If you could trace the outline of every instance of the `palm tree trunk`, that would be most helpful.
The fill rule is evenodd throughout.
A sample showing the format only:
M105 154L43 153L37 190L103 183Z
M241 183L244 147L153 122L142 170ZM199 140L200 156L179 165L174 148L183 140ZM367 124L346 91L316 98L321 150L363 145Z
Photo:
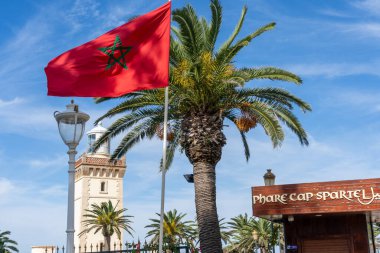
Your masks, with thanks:
M104 236L104 240L105 248L104 250L106 251L110 251L111 249L111 245L110 247L111 241L111 236Z
M187 116L182 120L181 131L181 145L184 149L186 155L193 166L195 194L196 211L199 231L200 246L202 253L222 253L222 245L216 205L216 182L215 167L222 155L222 147L226 144L226 139L222 131L223 127L223 118L219 112L193 112L193 114Z
M202 253L217 253L222 252L222 247L221 238L216 205L216 181L215 168L213 165L206 162L196 162L193 168L194 176L195 198L197 219L199 227L200 246L201 246Z

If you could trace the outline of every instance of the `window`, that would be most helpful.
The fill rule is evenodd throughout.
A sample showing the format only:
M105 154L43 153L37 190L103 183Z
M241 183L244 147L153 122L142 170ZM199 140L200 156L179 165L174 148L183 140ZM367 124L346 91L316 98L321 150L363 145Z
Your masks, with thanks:
M103 193L107 193L107 185L105 181L102 181L100 184L100 192Z
M93 147L92 147L95 142L96 138L96 135L95 134L92 134L88 135L88 151L89 153L93 153L94 152Z

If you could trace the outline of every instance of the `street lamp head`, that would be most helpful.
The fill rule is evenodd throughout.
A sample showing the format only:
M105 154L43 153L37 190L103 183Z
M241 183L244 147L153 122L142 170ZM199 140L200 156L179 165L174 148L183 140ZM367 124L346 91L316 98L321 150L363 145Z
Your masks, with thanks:
M194 183L194 175L192 174L185 174L184 176L187 182L190 183Z
M56 119L61 137L65 144L71 148L76 148L84 132L85 127L85 123L90 119L89 115L79 111L78 105L74 104L73 99L70 104L66 106L66 110L62 112L55 111L54 115L55 119Z
M275 177L276 177L271 171L271 169L267 169L267 171L264 175L264 180L265 186L271 186L275 184Z

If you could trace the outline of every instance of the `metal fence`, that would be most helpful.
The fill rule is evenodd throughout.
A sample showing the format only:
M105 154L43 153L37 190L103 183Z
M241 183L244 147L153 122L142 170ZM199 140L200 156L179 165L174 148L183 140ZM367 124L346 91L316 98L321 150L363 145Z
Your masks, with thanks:
M125 243L124 245L121 243L117 244L115 243L112 245L110 250L105 250L103 244L98 245L94 245L74 247L74 253L158 253L158 244L149 244L145 242L144 244L131 242L133 243ZM189 244L165 245L164 243L163 248L163 252L180 253L196 253L200 252L199 249L193 247ZM65 253L65 247L54 246L50 247L45 247L45 253Z

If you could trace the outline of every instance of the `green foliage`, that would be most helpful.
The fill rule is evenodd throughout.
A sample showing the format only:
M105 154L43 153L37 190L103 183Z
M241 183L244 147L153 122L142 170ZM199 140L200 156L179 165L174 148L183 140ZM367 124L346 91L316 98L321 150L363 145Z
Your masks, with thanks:
M181 243L187 243L192 244L196 237L196 231L194 222L189 220L187 221L183 221L186 214L178 213L176 209L168 211L164 214L163 221L163 242L168 245L172 245L174 246ZM150 219L151 222L152 223L144 227L150 229L148 232L146 237L151 237L151 243L157 244L159 239L160 225L160 214L157 213L158 219Z
M124 230L132 236L131 232L134 231L130 225L132 222L129 218L133 217L123 214L128 210L125 208L117 209L117 203L114 207L111 201L103 202L100 205L96 204L92 204L90 209L86 209L87 214L83 214L86 219L82 222L85 228L79 235L80 236L85 233L88 233L92 231L96 234L100 231L105 238L108 243L111 236L115 233L120 241L121 237L121 231Z
M3 231L5 232L0 232L0 253L4 253L19 252L19 251L16 246L17 246L17 242L13 240L10 239L9 236L12 233L9 231Z
M272 232L272 225L270 221L264 219L258 218L250 217L246 214L244 215L239 215L233 218L228 222L230 230L230 232L232 235L230 243L227 248L228 252L253 252L253 250L258 248L264 252L269 252L271 248L275 245L282 243L282 241L280 241L282 232L281 226L277 224L273 224L273 235Z
M175 151L179 146L178 140L181 134L181 123L183 118L198 112L219 113L226 119L236 125L242 137L246 160L250 157L249 147L244 134L258 124L262 126L275 147L279 146L285 138L283 126L287 127L298 136L301 145L308 145L307 135L297 118L293 113L294 107L299 107L304 113L311 110L311 106L301 99L281 88L251 88L245 87L246 83L254 85L252 81L260 79L285 81L299 85L303 82L297 75L275 67L239 68L234 65L234 57L255 38L274 28L276 24L270 23L237 40L247 13L247 6L243 8L241 16L233 32L217 51L215 47L222 20L222 8L218 0L212 0L210 4L212 17L210 22L198 16L191 4L173 11L173 34L170 44L169 122L174 139L169 145L168 162L172 161ZM96 122L108 117L121 115L95 145L95 149L110 138L124 133L124 137L113 153L112 159L121 157L138 143L146 138L150 139L154 137L163 123L164 89L156 89L136 92L122 96L122 102L99 118ZM256 122L252 128L244 127L247 119ZM97 104L111 98L97 98Z

